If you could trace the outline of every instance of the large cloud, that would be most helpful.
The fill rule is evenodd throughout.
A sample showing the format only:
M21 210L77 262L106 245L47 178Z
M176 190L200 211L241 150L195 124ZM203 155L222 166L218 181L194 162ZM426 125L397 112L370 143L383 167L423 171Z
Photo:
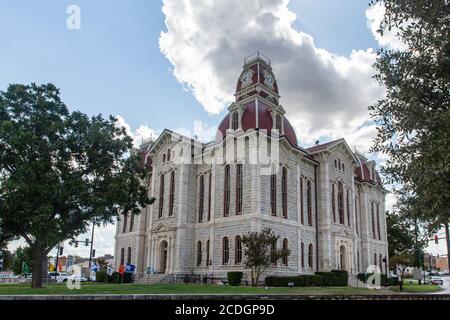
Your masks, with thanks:
M160 48L173 66L173 72L178 81L189 88L207 112L215 114L223 110L233 99L234 90L244 57L258 49L271 58L274 71L278 81L282 97L281 103L287 111L287 115L296 129L301 145L313 144L320 137L335 138L344 137L350 140L356 135L368 118L367 106L382 95L383 91L372 78L373 72L371 67L376 56L372 49L353 51L348 57L340 56L316 47L312 37L293 28L292 24L297 16L288 9L289 0L251 0L247 1L235 0L164 0L163 11L165 15L167 31L161 33ZM370 143L370 139L363 143L367 147Z

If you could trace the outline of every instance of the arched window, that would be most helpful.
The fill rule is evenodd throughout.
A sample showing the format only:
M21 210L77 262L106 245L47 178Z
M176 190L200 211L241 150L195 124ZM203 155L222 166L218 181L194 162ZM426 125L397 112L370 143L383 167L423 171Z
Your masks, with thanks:
M237 130L239 126L238 112L236 110L234 113L233 111L232 118L232 128L233 130Z
M277 241L278 240L274 239L271 244L271 264L276 264L277 262L276 255L277 257Z
M200 176L199 189L199 197L198 222L201 223L202 223L203 219L204 203L204 175L202 175Z
M311 244L309 244L308 249L308 267L311 269L313 269L313 245Z
M379 206L378 202L376 205L376 209L377 223L378 239L381 240L380 222Z
M222 264L224 265L228 264L229 258L229 241L227 237L224 237L222 241L222 251L223 249L222 256Z
M341 161L339 157L338 161L338 165L340 171L341 169Z
M305 268L305 251L304 244L305 243L301 242L301 267L304 268Z
M209 266L210 264L210 240L208 239L206 243L206 265Z
M357 253L357 271L360 272L360 255L358 250Z
M276 129L277 129L279 134L283 133L282 132L282 118L280 114L277 114L276 117Z
M127 264L131 264L131 247L128 247L127 254Z
M121 248L120 261L120 265L124 265L125 253L125 252L124 248Z
M161 218L163 217L164 196L164 175L163 173L160 177L160 185L159 200L158 217Z
M343 186L341 182L338 182L338 205L339 223L341 224L345 224L344 210L343 195Z
M304 222L304 192L303 179L301 176L300 181L300 217L301 223L303 226Z
M276 173L272 173L272 174L270 177L270 194L271 208L271 212L272 216L276 216L276 193Z
M336 184L332 183L332 208L333 222L336 222L336 207L335 203L336 205L335 192L335 185Z
M339 256L340 266L340 270L346 270L346 251L345 246L341 245L340 248Z
M372 234L374 239L376 239L375 221L374 205L373 201L372 203L371 201L371 213L372 229Z
M236 236L235 239L235 264L241 264L242 260L242 247L241 238L240 236Z
M166 155L164 152L162 162L165 163L166 159Z
M282 262L284 266L288 266L288 249L289 251L288 245L288 241L285 237L283 240L282 255Z
M126 231L128 218L128 214L124 214L123 217L124 221L123 219L123 228L122 232L125 233Z
M208 210L207 221L210 221L211 217L211 199L212 181L212 173L209 173L209 177L208 192Z
M334 159L334 166L337 170L337 159Z
M287 199L287 170L284 166L282 169L282 210L283 218L287 219L288 218Z
M134 221L134 214L132 213L130 213L130 221L129 232L132 232L133 231Z
M170 161L171 157L171 151L169 148L167 151L167 161Z
M346 172L345 171L345 163L342 163L342 171Z
M355 214L355 223L356 235L359 235L359 229L358 212L358 201L359 197L355 197L355 206L354 210Z
M347 189L346 198L346 202L347 216L347 220L348 226L351 226L350 211L350 190Z
M378 254L374 253L374 263L375 267L377 264L377 255Z
M169 216L173 216L174 205L175 187L175 172L173 171L171 173L170 180L170 184L169 203Z
M202 243L203 242L199 241L197 243L197 266L201 266L202 260Z
M229 216L230 208L230 165L226 165L225 167L224 178L224 216Z
M242 209L243 185L243 179L242 164L238 163L236 167L236 214L238 215L242 213Z
M307 215L308 225L311 226L312 226L312 197L311 182L309 179L307 182Z
M383 268L382 263L383 262L382 259L383 261L382 255L380 252L379 257L379 262L380 272L382 273Z

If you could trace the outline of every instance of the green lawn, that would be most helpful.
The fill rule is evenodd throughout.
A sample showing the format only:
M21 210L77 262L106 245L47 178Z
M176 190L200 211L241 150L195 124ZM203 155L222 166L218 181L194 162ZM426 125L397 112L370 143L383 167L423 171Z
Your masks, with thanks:
M375 291L364 288L338 287L307 287L285 288L270 288L266 289L262 287L255 288L251 287L239 287L216 285L192 284L165 284L151 285L129 284L82 284L80 290L69 290L65 284L53 284L41 289L31 289L29 285L15 284L17 285L5 284L0 284L0 295L56 295L91 294L195 294L265 294L269 295L280 294L333 295L364 294L379 294L388 293L385 291Z
M442 290L441 286L435 285L428 285L430 284L424 285L425 284L419 285L417 281L411 280L406 279L405 281L404 279L403 292L406 293L427 293L436 292ZM394 286L396 287L391 287L391 290L395 292L399 292L400 290L399 286Z

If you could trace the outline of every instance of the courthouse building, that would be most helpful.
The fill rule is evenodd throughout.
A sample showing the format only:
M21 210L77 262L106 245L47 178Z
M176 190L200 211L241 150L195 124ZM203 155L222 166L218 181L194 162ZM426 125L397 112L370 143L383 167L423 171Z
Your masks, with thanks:
M215 140L207 143L179 135L167 129L155 140L146 142L138 149L150 173L148 181L149 191L155 202L144 209L140 215L123 217L118 221L115 239L115 266L128 263L136 264L136 279L143 277L148 267L156 271L158 281L170 281L176 276L191 275L225 277L228 271L245 271L242 238L248 232L270 227L280 238L272 247L290 249L290 255L274 263L264 274L291 275L304 274L337 269L346 270L355 277L358 272L365 272L370 265L376 265L385 273L385 259L388 255L385 212L386 191L372 161L350 148L343 138L306 148L301 147L283 107L279 103L278 85L269 60L259 53L246 59L236 85L235 100L228 108L228 113L219 125Z

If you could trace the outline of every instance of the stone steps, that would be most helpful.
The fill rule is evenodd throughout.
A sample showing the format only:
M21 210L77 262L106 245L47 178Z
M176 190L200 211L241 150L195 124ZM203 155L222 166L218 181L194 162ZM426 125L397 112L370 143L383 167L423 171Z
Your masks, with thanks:
M173 276L168 274L158 274L154 275L145 275L133 278L133 283L142 284L154 284L169 283L173 283L174 281Z

